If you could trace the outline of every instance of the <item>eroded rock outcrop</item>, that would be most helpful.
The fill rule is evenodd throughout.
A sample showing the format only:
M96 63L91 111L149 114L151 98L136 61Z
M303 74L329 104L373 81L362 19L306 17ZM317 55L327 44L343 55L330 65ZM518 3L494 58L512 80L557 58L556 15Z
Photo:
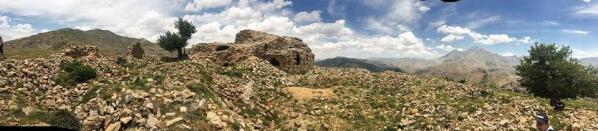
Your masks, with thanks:
M234 43L229 43L225 44L221 43L201 44L194 46L191 50L192 55L191 58L209 58L221 65L225 66L232 65L251 56L255 56L268 61L269 63L286 72L292 74L302 74L312 69L314 62L314 55L309 47L299 38L283 36L279 36L258 31L248 30L243 30L238 33Z

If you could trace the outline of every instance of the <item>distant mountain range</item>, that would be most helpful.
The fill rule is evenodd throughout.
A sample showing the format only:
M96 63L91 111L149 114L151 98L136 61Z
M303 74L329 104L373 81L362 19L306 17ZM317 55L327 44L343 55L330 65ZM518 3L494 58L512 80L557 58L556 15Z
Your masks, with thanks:
M316 61L316 65L318 66L327 67L333 67L354 68L359 68L366 69L372 72L394 71L399 72L403 72L400 68L389 66L381 62L369 60L352 58L340 57L334 57L336 58L331 58L318 61Z
M511 86L517 85L517 77L515 74L514 66L518 64L520 58L514 56L508 57L502 56L491 52L479 47L473 47L463 51L453 51L439 58L433 59L407 58L383 58L371 59L377 61L400 68L407 72L416 74L440 77L446 78L452 80L476 85L481 84L485 85L490 84L498 87L509 86L504 88L519 88Z
M584 64L593 66L594 67L598 67L598 57L593 57L591 58L584 58L580 59L580 62Z
M84 31L77 29L65 28L61 29L42 33L6 42L5 50L6 52L6 56L9 57L21 59L30 58L45 57L57 52L63 47L67 45L89 45L98 47L99 53L103 55L120 55L125 54L128 46L136 42L140 42L145 50L146 54L152 54L161 56L170 54L163 50L156 44L146 40L121 36L107 30L99 30L99 29Z

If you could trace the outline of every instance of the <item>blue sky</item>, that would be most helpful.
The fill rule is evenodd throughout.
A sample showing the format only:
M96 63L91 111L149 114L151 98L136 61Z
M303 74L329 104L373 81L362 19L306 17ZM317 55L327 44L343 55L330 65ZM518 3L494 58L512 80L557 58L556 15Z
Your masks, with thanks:
M598 56L597 30L598 14L598 1L583 0L464 0L454 3L444 3L439 0L322 0L150 0L0 0L0 34L3 38L10 40L38 33L67 27L85 30L98 28L110 30L118 34L133 37L144 38L154 42L161 33L173 29L172 23L176 17L182 17L193 22L198 28L198 33L194 34L191 43L228 42L234 41L234 33L244 29L251 29L301 38L311 47L317 58L327 58L341 56L362 58L373 57L402 57L435 58L455 50L463 50L476 45L502 55L525 55L530 46L535 42L555 43L572 47L577 58Z

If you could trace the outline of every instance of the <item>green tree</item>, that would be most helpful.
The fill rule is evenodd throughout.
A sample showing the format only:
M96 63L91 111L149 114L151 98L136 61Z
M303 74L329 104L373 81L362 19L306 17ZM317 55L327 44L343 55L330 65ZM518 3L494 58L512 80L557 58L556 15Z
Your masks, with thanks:
M196 32L196 29L194 25L190 22L181 18L178 18L175 22L175 27L178 31L178 33L176 33L168 31L165 35L161 35L158 39L158 43L160 47L166 50L171 52L176 50L177 52L177 58L181 58L185 56L185 53L183 49L188 45L187 41L191 38L192 34Z
M595 70L591 67L586 67L581 64L575 59L571 57L572 52L569 46L559 47L554 44L545 44L537 43L528 51L530 55L523 58L520 62L520 64L516 66L516 74L522 78L519 81L523 87L526 87L529 91L535 95L543 97L570 98L589 96L595 96L597 91Z

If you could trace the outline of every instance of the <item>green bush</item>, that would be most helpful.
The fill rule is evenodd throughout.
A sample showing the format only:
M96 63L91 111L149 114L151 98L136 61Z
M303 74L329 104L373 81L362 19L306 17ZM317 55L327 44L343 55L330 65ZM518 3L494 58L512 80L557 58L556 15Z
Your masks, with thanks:
M126 67L128 63L127 60L122 57L117 57L117 59L115 63L120 66L125 67Z
M50 118L47 122L51 125L74 130L79 130L81 126L80 122L79 121L74 114L65 110L60 110L56 112L53 112Z
M30 121L41 121L49 124L50 125L73 130L78 130L82 127L81 126L79 119L72 113L68 111L64 110L59 110L55 111L37 111L33 112L27 116L26 115L25 120Z
M92 68L79 62L72 62L68 63L64 63L60 65L61 68L63 72L60 73L55 80L56 83L63 85L73 85L77 83L84 82L91 79L95 78L97 76L96 71Z

